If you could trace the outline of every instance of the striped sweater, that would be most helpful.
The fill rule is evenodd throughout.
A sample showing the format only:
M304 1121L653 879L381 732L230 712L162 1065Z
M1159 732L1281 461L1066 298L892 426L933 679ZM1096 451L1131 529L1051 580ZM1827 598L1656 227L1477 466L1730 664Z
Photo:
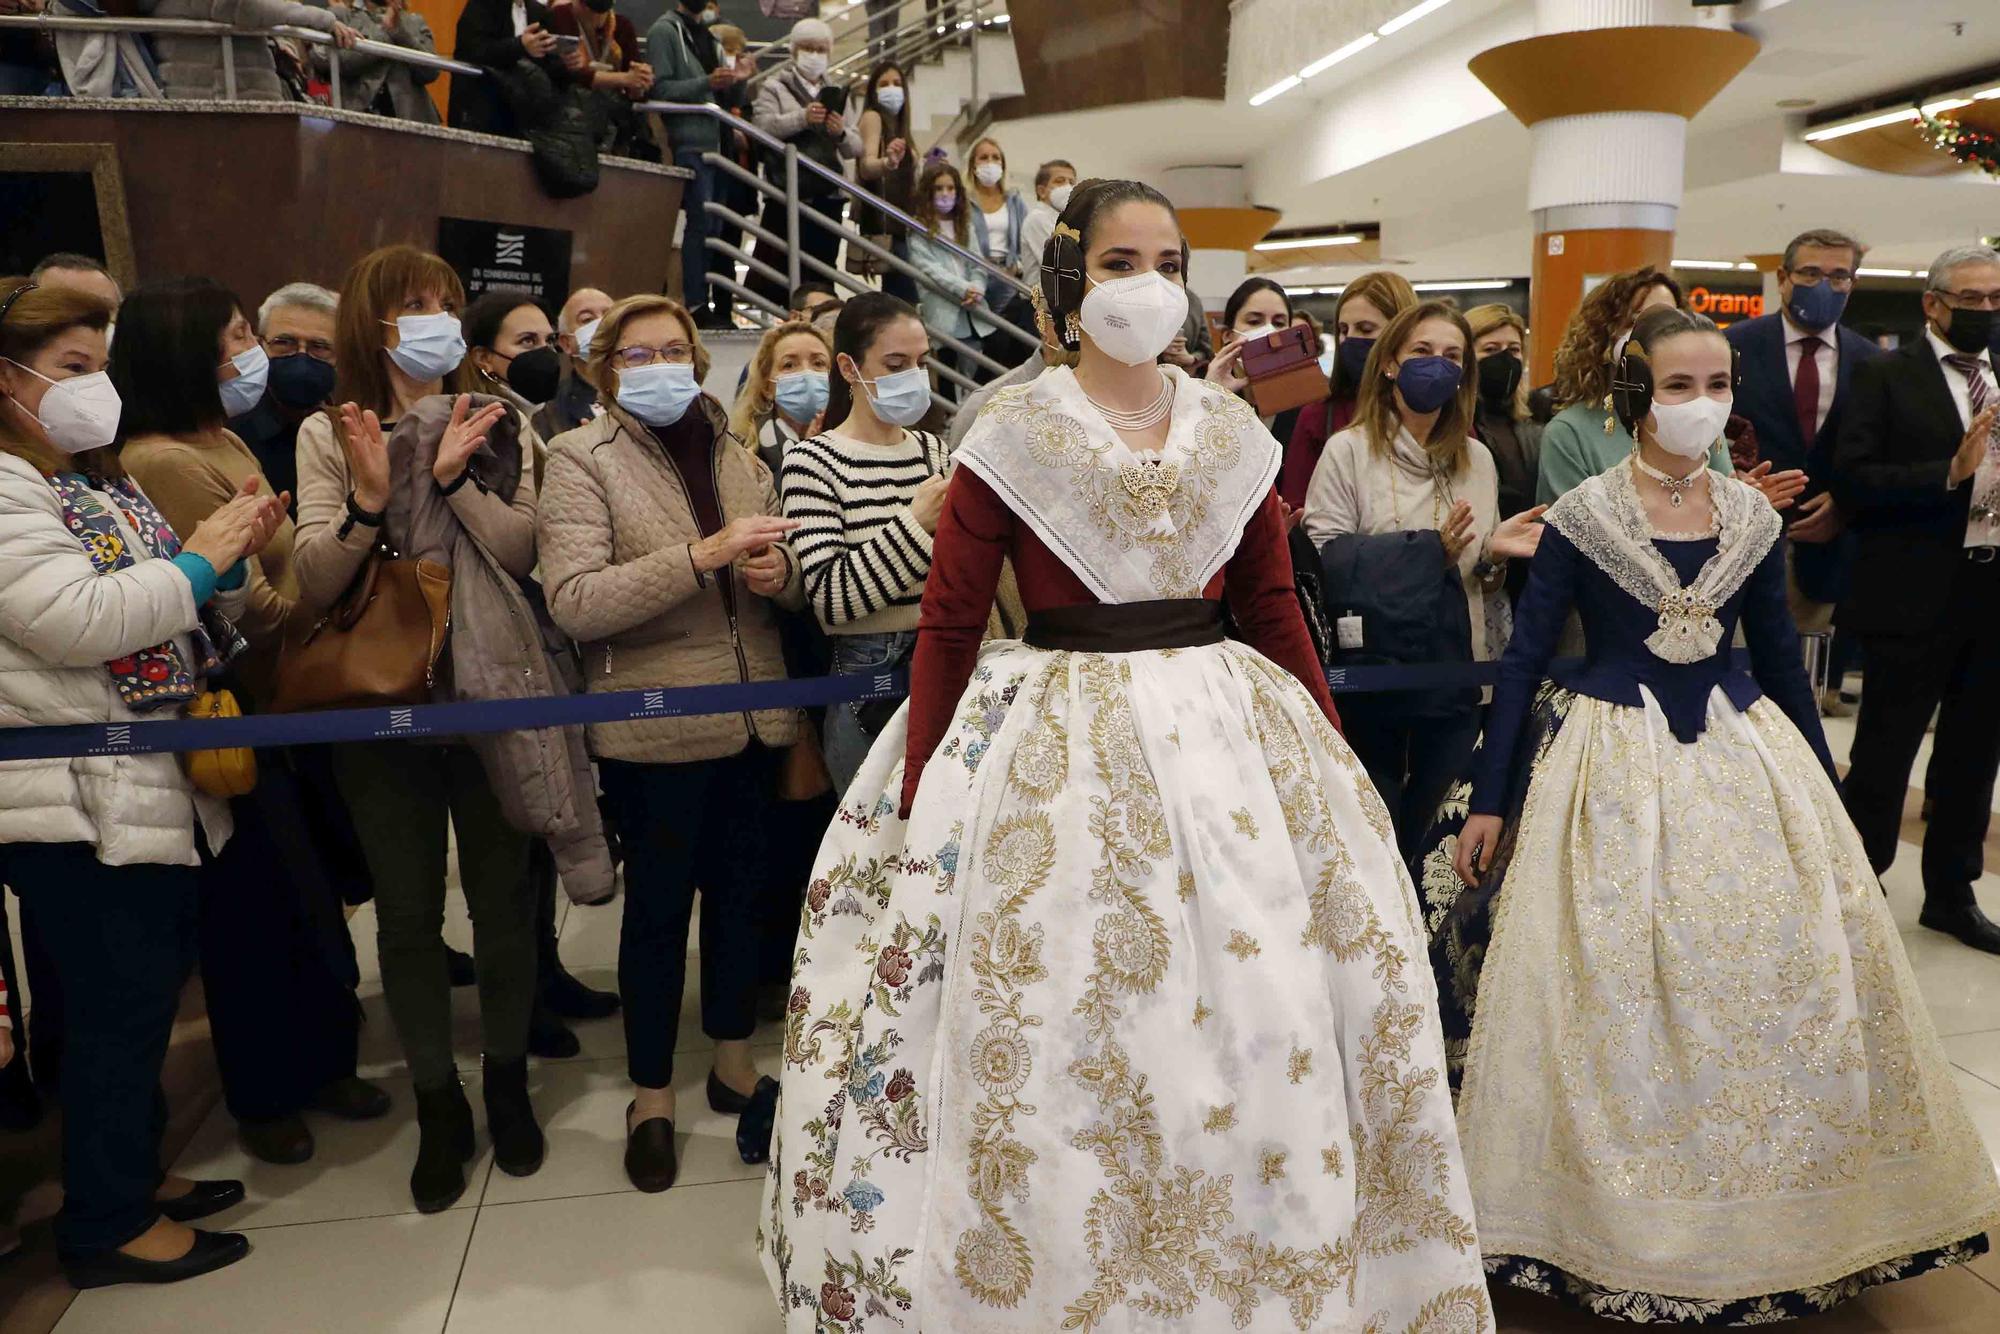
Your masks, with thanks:
M944 469L948 455L940 437L906 430L900 444L877 447L826 431L785 451L780 487L784 516L802 523L792 536L792 548L800 559L807 598L823 628L830 634L872 634L915 629L931 560L932 540L913 515L909 505L921 483Z

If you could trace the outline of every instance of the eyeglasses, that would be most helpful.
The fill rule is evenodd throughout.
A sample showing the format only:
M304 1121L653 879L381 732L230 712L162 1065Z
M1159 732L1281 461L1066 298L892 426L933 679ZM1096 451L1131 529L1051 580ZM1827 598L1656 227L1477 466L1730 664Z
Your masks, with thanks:
M1855 280L1855 275L1852 271L1844 269L1825 271L1813 265L1790 270L1791 276L1797 281L1809 286L1816 286L1823 282L1830 284L1834 289L1843 291L1851 289Z
M681 364L691 363L693 359L693 346L686 342L675 342L660 347L630 346L618 349L612 355L617 366L622 369L633 370L661 362Z
M1931 289L1953 308L1970 309L2000 310L2000 290L1984 291L1948 291L1940 289Z
M296 355L303 352L317 360L330 363L335 360L335 349L332 343L323 339L300 339L293 336L283 335L264 339L267 353L274 358Z

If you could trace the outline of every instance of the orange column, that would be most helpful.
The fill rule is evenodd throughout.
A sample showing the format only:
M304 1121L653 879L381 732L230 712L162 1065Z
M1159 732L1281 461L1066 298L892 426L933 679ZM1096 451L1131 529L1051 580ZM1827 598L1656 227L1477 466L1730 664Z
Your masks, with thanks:
M1635 228L1608 228L1547 232L1536 235L1532 268L1529 322L1538 335L1532 339L1531 384L1548 384L1553 378L1555 353L1563 330L1585 294L1603 277L1649 263L1665 271L1671 262L1674 232Z
M422 15L432 29L437 53L449 57L454 52L457 26L467 0L410 0L406 7L411 12ZM448 104L451 74L445 73L427 87L441 118L445 116Z
M1664 268L1670 263L1681 192L1687 121L1755 57L1757 40L1729 29L1684 23L1634 24L1631 16L1649 11L1617 0L1536 0L1537 35L1480 53L1469 68L1532 133L1528 202L1536 234L1530 296L1534 383L1547 383L1565 327L1593 280L1648 263Z

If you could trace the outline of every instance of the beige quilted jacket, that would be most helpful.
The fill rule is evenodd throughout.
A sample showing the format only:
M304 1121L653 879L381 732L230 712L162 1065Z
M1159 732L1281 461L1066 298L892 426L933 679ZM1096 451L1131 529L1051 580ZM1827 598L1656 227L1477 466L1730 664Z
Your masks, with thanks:
M732 568L698 574L689 549L702 535L675 467L645 427L613 404L602 416L551 441L538 516L542 577L552 618L583 649L587 690L599 692L785 679L786 673L774 609L768 601L749 592ZM755 739L775 748L798 739L799 714L785 710L649 719L590 727L590 749L598 758L657 763L687 762L732 755ZM720 406L706 396L697 401L716 429L713 465L724 520L780 512L771 473L753 452L731 435ZM804 606L799 565L787 548L791 576L777 603L794 611Z

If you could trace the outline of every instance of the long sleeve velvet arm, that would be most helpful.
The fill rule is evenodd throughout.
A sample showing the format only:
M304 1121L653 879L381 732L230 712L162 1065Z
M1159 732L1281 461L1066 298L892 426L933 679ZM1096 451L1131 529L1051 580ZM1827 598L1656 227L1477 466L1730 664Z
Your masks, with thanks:
M1234 556L1224 568L1225 597L1246 642L1298 678L1337 729L1340 719L1297 601L1285 521L1275 488L1264 500L1247 525Z
M1500 678L1487 717L1469 809L1472 814L1500 814L1504 808L1508 785L1514 773L1514 753L1536 692L1558 647L1565 623L1575 603L1577 584L1586 559L1555 527L1545 527L1531 564L1527 585L1516 609L1513 634L1499 665Z
M925 766L949 728L951 717L974 669L1014 527L1014 515L990 486L967 467L954 470L932 547L932 561L921 609L917 643L912 663L902 812L907 816Z

